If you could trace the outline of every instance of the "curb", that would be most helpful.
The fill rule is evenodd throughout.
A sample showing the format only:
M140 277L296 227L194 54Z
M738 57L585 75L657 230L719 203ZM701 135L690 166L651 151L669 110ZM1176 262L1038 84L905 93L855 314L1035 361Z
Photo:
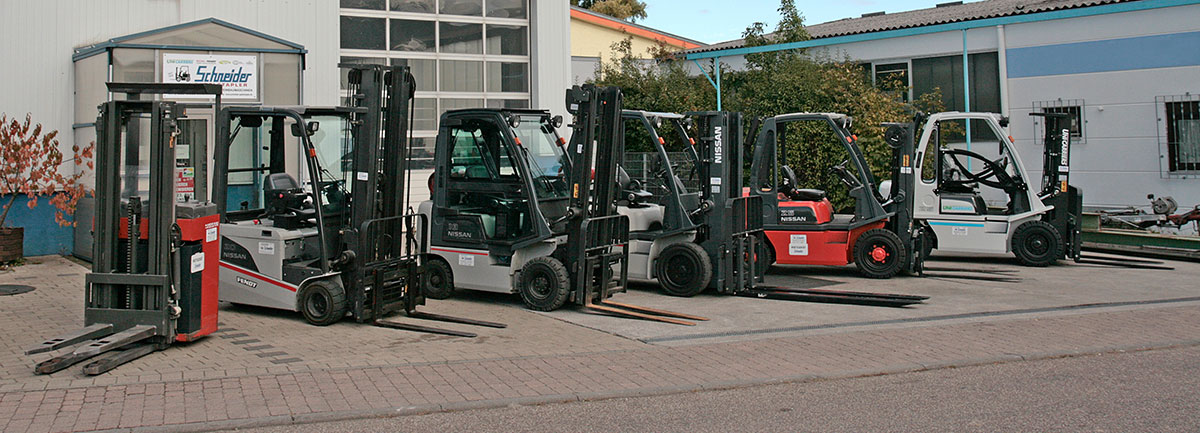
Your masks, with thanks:
M104 430L94 431L101 433L188 433L344 421L360 419L383 418L485 409L604 400L622 398L647 397L707 391L725 390L761 386L877 376L987 365L1093 355L1169 349L1200 346L1200 339L1125 345L1096 346L1062 351L1036 352L1024 355L1006 354L985 357L923 363L903 363L877 368L770 378L743 379L684 385L595 392L588 392L420 405L380 409L354 410L192 423Z

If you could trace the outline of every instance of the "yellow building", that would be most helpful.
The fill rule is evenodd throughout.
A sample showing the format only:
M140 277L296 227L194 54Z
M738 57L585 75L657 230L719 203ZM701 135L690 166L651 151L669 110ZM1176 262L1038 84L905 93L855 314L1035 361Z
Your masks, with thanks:
M581 83L593 77L601 59L607 59L611 56L613 44L628 38L632 38L632 50L635 56L642 58L649 58L648 53L650 49L659 45L664 45L671 51L675 51L702 47L703 43L622 20L614 17L573 6L570 11L572 70L573 79L576 84Z

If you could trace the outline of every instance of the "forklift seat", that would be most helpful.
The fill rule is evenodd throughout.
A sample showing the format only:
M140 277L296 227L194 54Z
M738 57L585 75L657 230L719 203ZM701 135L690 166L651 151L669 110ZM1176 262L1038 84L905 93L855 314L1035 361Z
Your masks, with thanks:
M827 197L826 191L817 189L793 189L788 195L792 200L803 201L820 201L826 199Z
M310 203L305 202L308 196L306 191L300 187L299 182L288 173L270 173L265 181L264 190L267 207L266 217L271 217L280 228L298 228L306 224L308 219L314 217L316 212Z

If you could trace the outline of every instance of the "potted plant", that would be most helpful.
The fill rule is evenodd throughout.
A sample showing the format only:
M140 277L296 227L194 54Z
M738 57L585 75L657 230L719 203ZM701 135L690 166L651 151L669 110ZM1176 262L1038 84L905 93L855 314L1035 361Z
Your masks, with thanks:
M89 191L80 181L84 171L70 175L63 175L60 170L65 158L59 147L56 130L43 134L41 124L32 125L31 115L27 114L24 123L0 113L0 197L8 196L0 216L0 263L18 260L23 256L23 227L7 227L6 219L20 194L28 197L27 207L33 209L38 206L39 198L47 197L50 204L56 207L55 222L61 226L72 226L76 223L67 218L73 214L77 204ZM94 143L82 149L77 145L73 147L73 161L78 167L86 163L89 170L93 168L92 154L94 147Z

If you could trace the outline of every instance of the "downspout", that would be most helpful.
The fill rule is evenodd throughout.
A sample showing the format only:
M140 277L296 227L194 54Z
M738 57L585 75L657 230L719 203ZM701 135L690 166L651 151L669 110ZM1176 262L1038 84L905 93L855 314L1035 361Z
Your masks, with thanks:
M721 111L722 102L721 97L720 72L719 66L719 57L714 58L714 67L716 76L716 80L714 81L713 77L706 71L704 69L697 59L693 59L693 61L701 72L715 89L717 93L717 111Z
M1001 112L1003 116L1010 117L1009 105L1007 65L1005 25L997 25L998 55L999 88L1000 96Z
M964 96L964 112L971 113L970 102L970 80L967 41L967 29L962 30L963 50L962 60L963 64ZM966 121L966 138L967 150L971 150L971 122L968 118ZM970 162L968 159L968 170Z

